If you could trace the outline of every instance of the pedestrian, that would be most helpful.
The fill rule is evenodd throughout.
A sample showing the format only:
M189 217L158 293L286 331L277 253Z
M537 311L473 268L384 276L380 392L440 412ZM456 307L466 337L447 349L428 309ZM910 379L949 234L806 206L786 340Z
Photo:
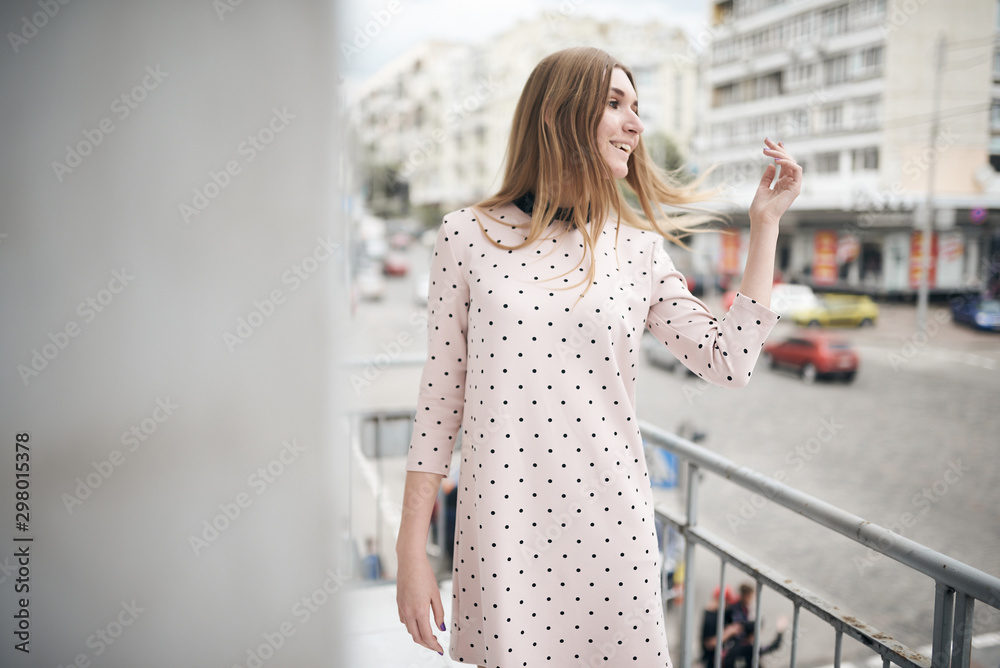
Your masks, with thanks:
M377 550L375 538L372 536L368 536L365 541L366 545L366 555L362 562L363 578L367 580L378 580L382 578L382 566L381 559Z
M723 658L722 668L751 668L753 660L754 630L755 624L752 620L736 624L742 627L737 641L728 650ZM779 650L783 638L783 634L788 626L788 617L780 616L777 621L775 638L768 644L761 644L759 651L760 658Z
M719 587L716 587L703 612L701 639L702 647L702 663L708 668L714 665L714 659L715 649L718 643ZM734 623L731 614L731 607L739 601L730 587L726 586L724 591L723 620L721 655L720 660L724 660L728 649L735 643L735 639L743 633L743 625L739 623Z
M752 611L756 592L754 586L748 583L741 583L738 589L738 598L730 607L727 611L734 622L744 623L753 621L754 615Z
M458 435L461 461L453 567L449 656L456 661L485 667L597 665L671 666L664 626L653 502L635 410L635 385L641 335L646 327L683 363L707 381L729 388L746 385L765 338L779 318L769 305L779 219L801 190L801 169L780 142L765 138L764 154L782 164L780 179L768 163L750 208L751 231L743 280L731 310L719 320L690 292L663 245L681 226L660 205L683 207L706 199L698 181L684 186L653 164L640 138L644 129L631 70L601 50L581 47L559 51L541 60L528 79L515 110L503 183L495 196L445 216L433 250L428 303L428 357L422 374L410 445L397 550L397 600L400 618L416 643L444 654L429 622L446 631L440 592L425 551L430 514L441 476L448 474ZM620 189L621 179L637 197L641 211L627 204Z

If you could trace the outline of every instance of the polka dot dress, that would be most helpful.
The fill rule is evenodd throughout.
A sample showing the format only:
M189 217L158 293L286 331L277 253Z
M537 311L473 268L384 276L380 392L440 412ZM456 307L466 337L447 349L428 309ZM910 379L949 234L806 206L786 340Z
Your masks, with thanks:
M648 327L680 361L711 383L734 388L746 385L765 338L779 316L740 293L726 316L718 321L691 292L667 255L660 235L607 221L596 248L597 271L586 295L575 304L591 261L581 234L556 221L534 244L512 252L495 247L482 235L477 218L492 239L508 245L525 240L528 229L511 227L531 217L510 203L490 211L497 222L471 208L447 214L437 236L432 258L428 311L428 360L423 371L406 469L448 474L458 433L461 441L449 654L455 661L492 667L538 666L671 666L664 627L652 497L635 410L634 392L642 332Z

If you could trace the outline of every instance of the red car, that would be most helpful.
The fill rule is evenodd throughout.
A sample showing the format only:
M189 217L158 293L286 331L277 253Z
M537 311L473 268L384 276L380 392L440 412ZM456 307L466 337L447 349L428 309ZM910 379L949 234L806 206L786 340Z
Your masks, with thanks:
M813 331L802 331L781 342L765 344L764 353L769 358L771 368L785 368L797 371L805 383L810 383L820 376L838 377L849 383L854 380L859 364L859 357L846 339L825 332Z
M391 276L405 276L409 269L409 263L406 255L398 251L390 251L385 257L383 269L384 274Z

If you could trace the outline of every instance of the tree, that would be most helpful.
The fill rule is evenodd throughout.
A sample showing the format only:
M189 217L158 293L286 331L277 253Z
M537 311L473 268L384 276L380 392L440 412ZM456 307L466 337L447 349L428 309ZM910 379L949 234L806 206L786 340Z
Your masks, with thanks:
M399 166L392 164L377 164L368 167L365 171L364 178L366 189L366 202L370 211L377 216L386 217L396 217L408 215L409 211L409 188L407 182L399 178Z

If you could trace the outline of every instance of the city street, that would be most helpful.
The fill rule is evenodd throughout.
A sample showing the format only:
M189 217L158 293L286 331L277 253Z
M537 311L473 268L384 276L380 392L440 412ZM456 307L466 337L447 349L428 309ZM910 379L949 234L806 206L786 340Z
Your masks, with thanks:
M638 374L638 418L673 432L683 425L707 435L701 445L744 465L993 575L1000 575L1000 358L1000 336L956 327L942 306L932 305L926 330L916 330L914 305L880 303L881 317L874 327L843 332L861 353L860 371L852 384L822 380L808 385L792 373L770 369L762 357L747 388L732 390L710 386L695 377L672 373L644 363ZM929 643L934 595L933 581L710 474L702 479L699 523L834 604L916 649ZM341 332L348 356L363 363L351 368L353 409L414 407L427 334L420 322L426 308L415 302L413 281L427 265L430 250L416 245L409 252L412 268L407 277L388 279L387 295L380 302L359 302L354 319ZM802 614L798 662L806 667L832 664L834 635L830 628L808 614ZM398 506L402 490L402 459L397 456L372 475L387 484L383 507ZM700 607L718 580L718 560L702 551L694 563ZM762 602L769 640L778 614L791 615L791 605L765 592ZM975 634L1000 631L1000 613L979 606L975 616ZM359 483L353 506L355 527L374 520L374 503L363 504L364 485ZM872 653L845 638L843 659L862 662ZM678 643L679 612L668 613L672 643ZM776 341L795 331L793 324L782 322L770 336ZM995 668L998 659L995 648L973 657ZM383 530L381 550L390 567L392 544ZM727 583L734 586L748 579L728 568ZM656 490L663 503L676 503L673 491ZM769 665L787 664L787 645ZM706 300L720 316L716 301ZM387 358L401 363L386 367Z

